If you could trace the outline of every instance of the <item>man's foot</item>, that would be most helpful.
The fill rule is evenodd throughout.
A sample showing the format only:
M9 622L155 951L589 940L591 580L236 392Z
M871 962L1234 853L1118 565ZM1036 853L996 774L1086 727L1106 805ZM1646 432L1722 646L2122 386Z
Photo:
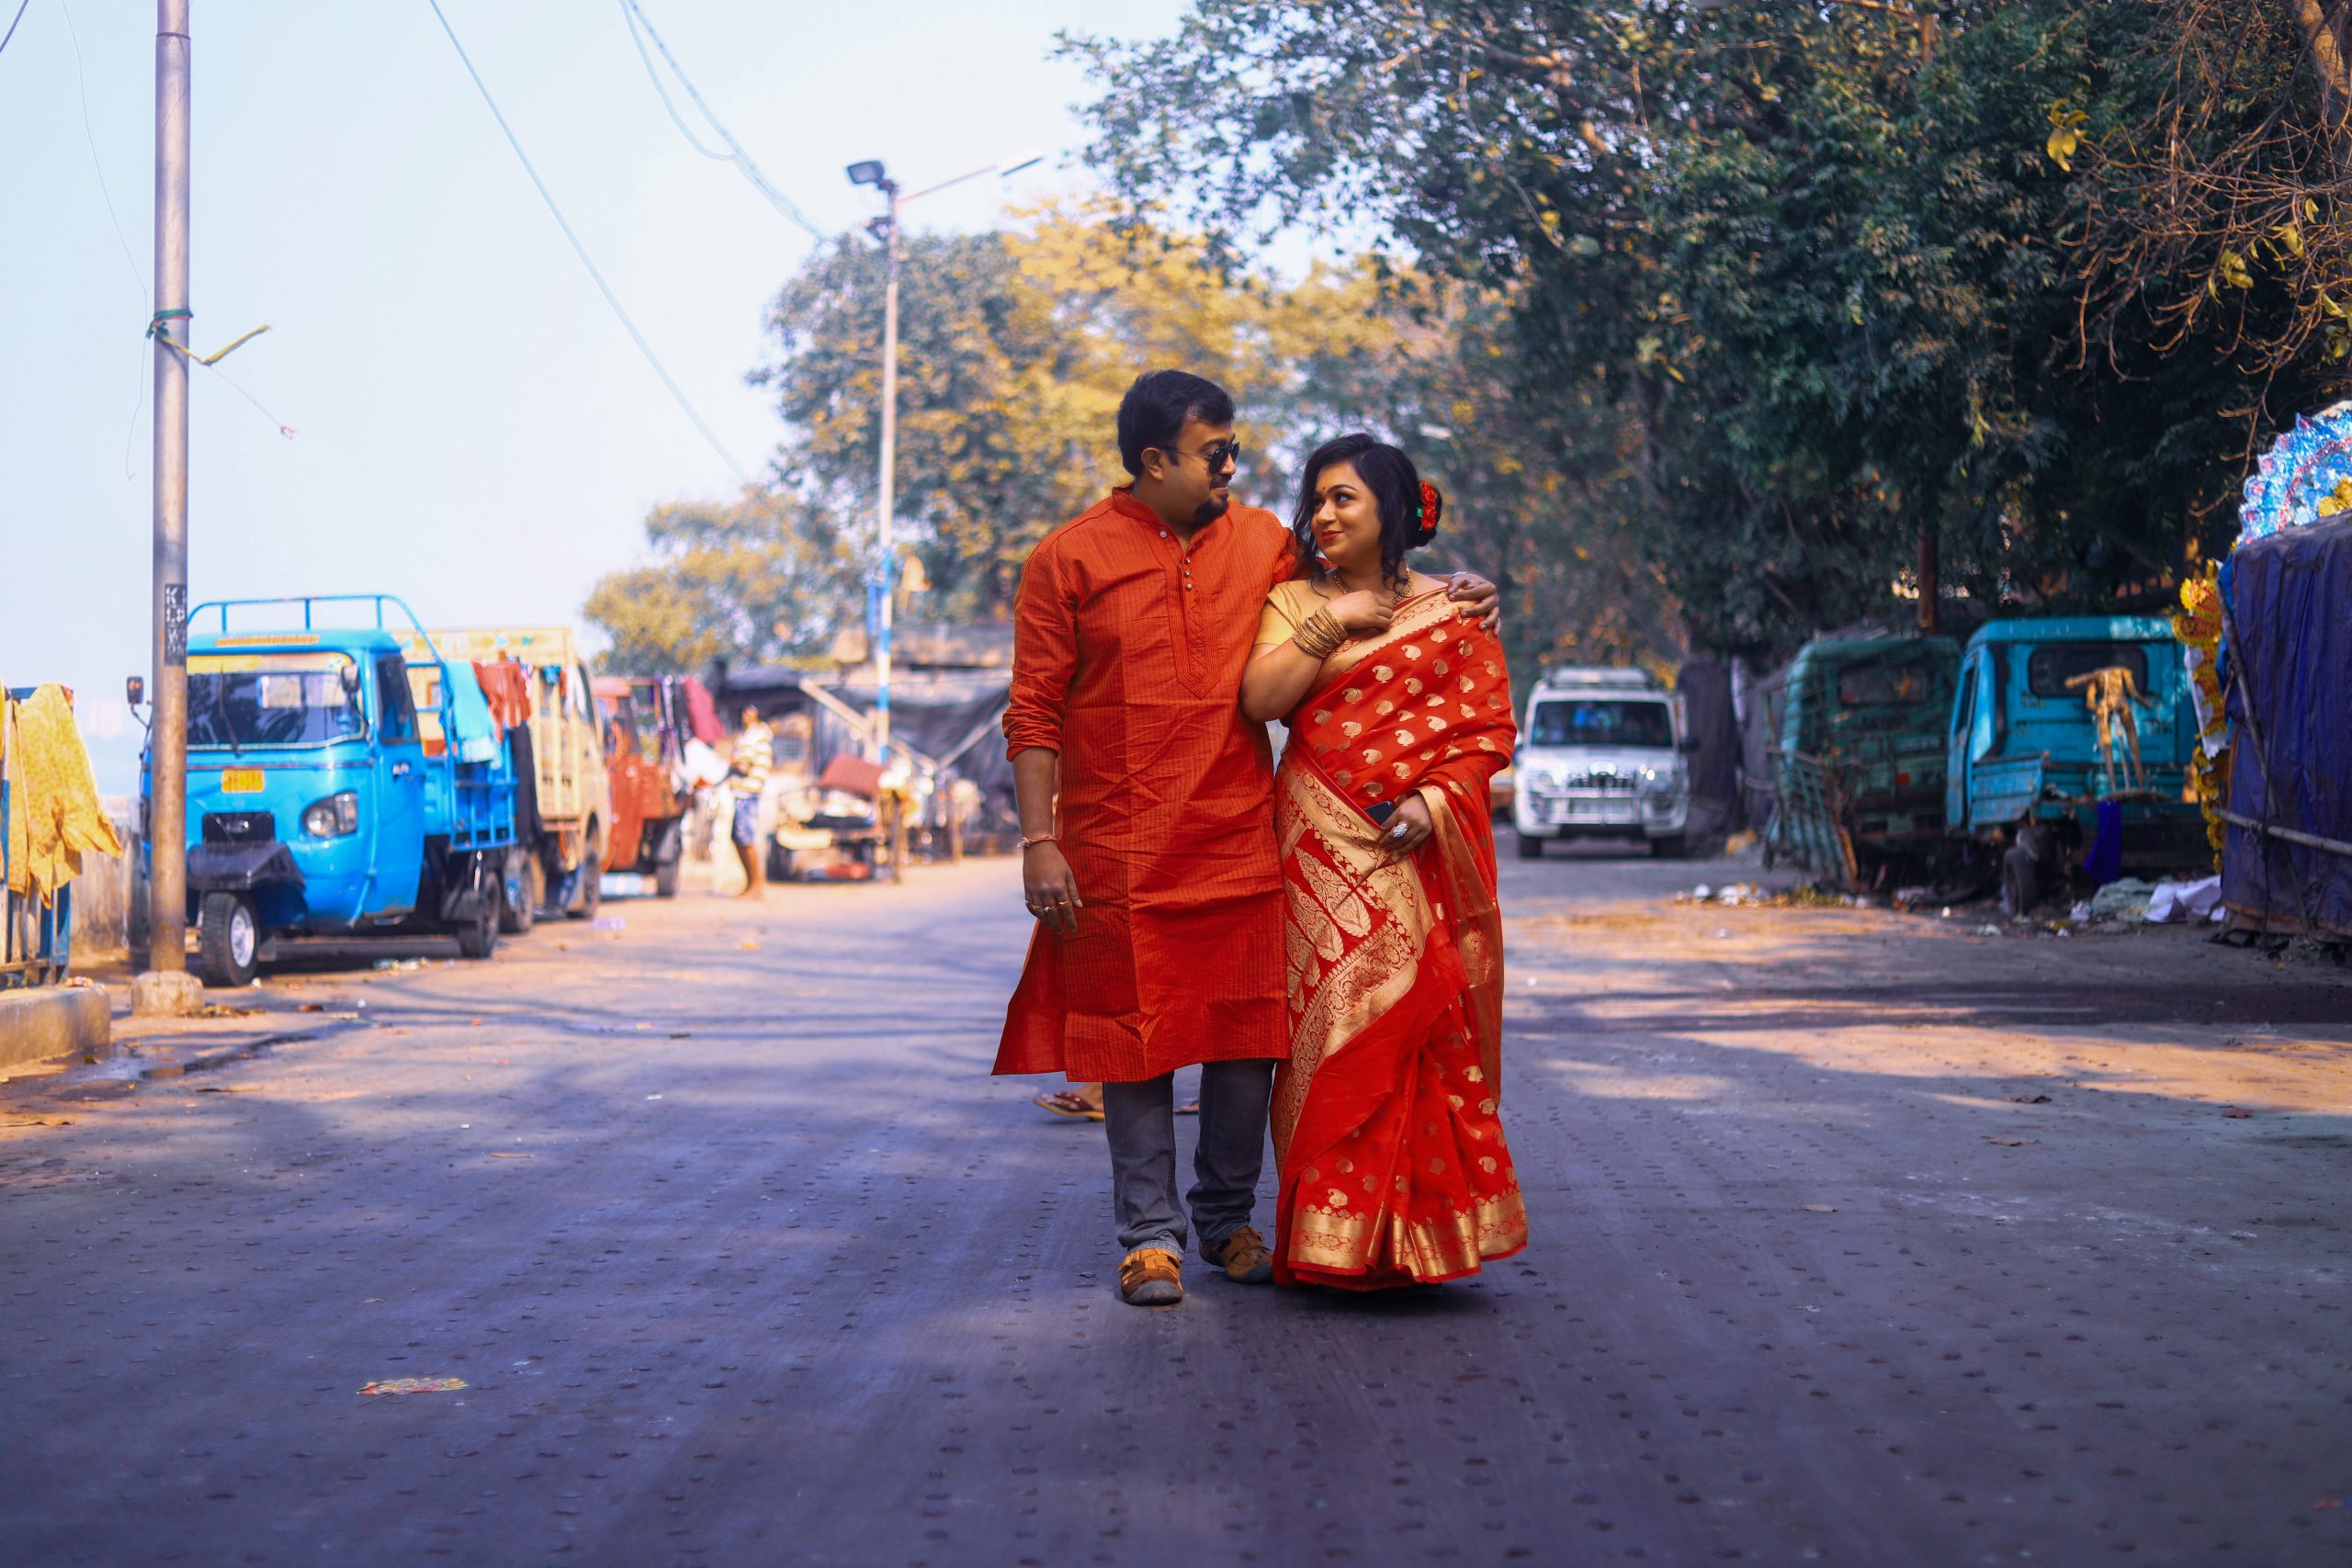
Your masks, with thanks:
M1217 1247L1202 1248L1204 1257L1223 1269L1228 1279L1243 1283L1262 1283L1271 1280L1272 1273L1272 1254L1254 1227L1245 1225L1236 1231Z
M1106 1118L1100 1098L1100 1085L1091 1085L1085 1088L1058 1090L1034 1098L1032 1104L1059 1116L1102 1122ZM1086 1091L1089 1087L1094 1091L1091 1099Z
M1132 1250L1120 1264L1119 1280L1123 1300L1130 1305L1173 1305L1181 1303L1183 1295L1179 1256L1163 1247L1148 1246Z

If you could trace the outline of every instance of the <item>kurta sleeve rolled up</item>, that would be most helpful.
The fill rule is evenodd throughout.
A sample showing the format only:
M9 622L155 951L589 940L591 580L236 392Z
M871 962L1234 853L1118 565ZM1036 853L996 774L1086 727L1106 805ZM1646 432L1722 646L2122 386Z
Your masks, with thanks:
M1136 1081L1203 1061L1282 1056L1287 1049L1280 875L1273 833L1271 758L1264 727L1241 716L1238 692L1269 583L1290 575L1291 538L1272 513L1237 505L1183 546L1148 508L1121 491L1046 537L1031 556L1016 603L1015 668L1005 727L1009 752L1047 745L1061 752L1057 837L1084 904L1074 936L1037 927L1008 1013L995 1068L1000 1073L1062 1072L1079 1080Z

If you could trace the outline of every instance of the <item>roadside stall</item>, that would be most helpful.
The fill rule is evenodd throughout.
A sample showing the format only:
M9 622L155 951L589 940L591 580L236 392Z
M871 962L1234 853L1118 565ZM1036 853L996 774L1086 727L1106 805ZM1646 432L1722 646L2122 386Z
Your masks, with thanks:
M0 692L0 990L57 983L63 978L72 954L72 882L81 874L83 854L121 855L122 850L107 814L99 807L88 756L74 719L72 693L61 685L50 684Z

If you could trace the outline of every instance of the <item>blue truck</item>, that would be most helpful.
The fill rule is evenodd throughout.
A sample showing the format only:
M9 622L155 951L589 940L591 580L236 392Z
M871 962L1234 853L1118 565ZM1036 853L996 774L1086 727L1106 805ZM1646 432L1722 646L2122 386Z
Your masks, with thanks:
M206 980L216 986L244 985L286 939L453 934L463 956L486 959L495 947L502 912L526 875L515 835L516 771L470 665L440 658L404 603L386 594L222 602L198 606L189 622L217 614L218 627L188 637L187 901ZM322 624L356 605L371 624L347 627ZM402 636L384 625L389 606L411 623ZM231 629L232 614L260 625ZM153 783L142 765L142 795Z
M2104 815L2118 865L2151 871L2206 864L2211 855L2187 768L2199 734L2178 644L2163 616L2124 615L1993 620L1980 627L1966 645L1950 716L1944 786L1946 831L1999 860L2003 900L2013 913L2023 913L2098 843Z

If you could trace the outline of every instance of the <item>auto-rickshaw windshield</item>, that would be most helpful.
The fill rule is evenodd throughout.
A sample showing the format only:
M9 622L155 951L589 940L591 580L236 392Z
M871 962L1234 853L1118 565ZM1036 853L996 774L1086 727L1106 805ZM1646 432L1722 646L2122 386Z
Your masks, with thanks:
M191 654L188 659L187 743L191 749L322 744L366 735L354 660L340 653L311 651L277 653Z

